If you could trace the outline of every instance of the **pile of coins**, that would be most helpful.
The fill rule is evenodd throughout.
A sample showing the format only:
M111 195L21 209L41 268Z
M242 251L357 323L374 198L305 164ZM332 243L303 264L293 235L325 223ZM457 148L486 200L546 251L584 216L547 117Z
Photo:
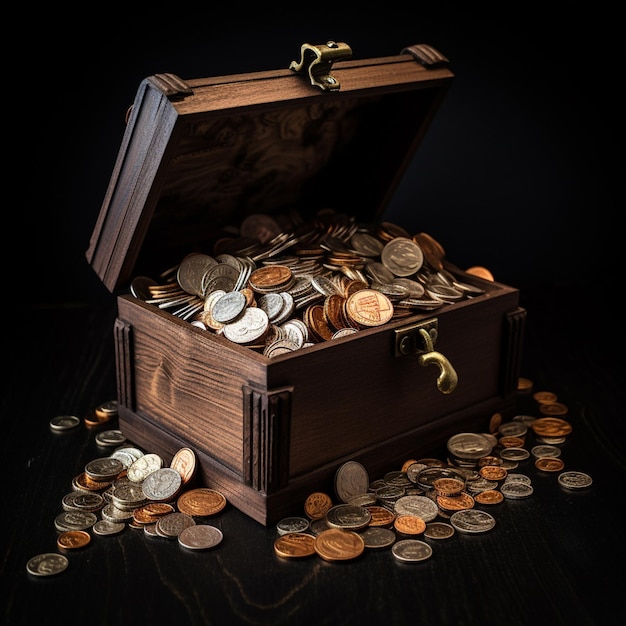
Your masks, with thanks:
M184 257L178 265L162 273L159 280L144 276L137 276L130 284L131 294L203 329L221 335L235 343L259 350L270 357L386 324L390 321L420 311L438 309L454 302L484 294L484 289L461 279L446 268L444 248L427 233L410 234L395 224L384 222L374 228L358 224L355 219L333 212L322 212L310 223L292 223L287 231L272 217L264 214L248 216L240 231L246 235L219 242L214 253L193 252ZM471 268L474 274L484 279L482 268Z
M505 422L499 412L492 415L486 433L461 432L447 439L447 458L408 459L399 470L389 472L379 479L371 480L365 467L357 461L347 461L336 469L333 496L322 491L311 492L303 504L303 515L288 516L277 523L274 553L284 559L318 556L327 561L349 561L369 550L389 549L395 559L410 564L430 559L437 541L452 539L457 534L482 534L495 529L497 505L507 500L521 500L533 495L532 477L518 469L532 457L535 470L542 475L556 474L559 486L566 490L585 490L593 484L588 473L565 469L560 447L573 430L567 418L567 407L551 392L540 391L533 394L542 417L520 414ZM119 430L97 432L98 445L115 449L111 453L88 462L82 473L72 479L71 490L61 500L63 511L53 520L58 533L57 551L36 555L27 564L27 571L34 576L47 576L63 572L69 564L67 553L88 546L93 536L116 535L127 528L143 531L146 536L177 540L182 549L205 550L217 547L223 539L222 531L206 521L225 509L228 500L218 490L190 486L196 471L196 456L190 448L180 448L167 467L159 455L146 453L126 442ZM53 432L75 428L80 423L62 416L49 421ZM518 392L531 393L532 381L519 379ZM105 404L112 410L114 401ZM550 416L556 410L561 417Z

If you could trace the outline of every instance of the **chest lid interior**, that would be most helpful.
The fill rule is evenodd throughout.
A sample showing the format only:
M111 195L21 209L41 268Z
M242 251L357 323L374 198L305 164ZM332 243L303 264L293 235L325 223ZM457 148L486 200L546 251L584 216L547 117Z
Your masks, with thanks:
M129 115L113 173L85 256L110 292L125 288L134 276L172 267L193 250L211 253L214 242L238 234L239 225L250 215L289 215L296 212L307 220L323 209L332 209L369 224L383 213L448 88L453 75L442 56L430 46L406 47L400 55L361 60L337 60L330 69L330 75L338 87L328 91L313 84L314 74L292 68L184 81L172 74L155 75L142 80Z

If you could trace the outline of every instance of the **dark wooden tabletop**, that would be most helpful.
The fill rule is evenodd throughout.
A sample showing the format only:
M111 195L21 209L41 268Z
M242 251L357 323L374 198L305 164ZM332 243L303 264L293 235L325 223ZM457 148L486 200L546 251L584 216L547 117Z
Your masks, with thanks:
M40 59L41 72L31 65L16 74L9 91L15 110L6 123L18 137L19 150L4 150L19 166L21 195L7 209L3 241L1 456L3 469L1 514L0 617L1 624L184 625L386 624L611 626L622 622L625 549L622 503L626 473L626 434L622 255L623 236L614 219L623 209L622 177L615 86L622 75L610 11L567 12L576 29L529 7L513 18L499 18L442 3L440 13L409 21L399 10L393 19L376 14L367 25L334 11L321 11L316 24L293 18L289 27L231 20L189 20L188 10L171 20L156 13L131 25L124 9L102 17L98 34L91 28L57 28L29 40ZM449 541L432 541L433 556L420 564L399 563L388 550L369 550L352 562L332 563L316 557L286 561L273 552L276 528L265 528L230 505L209 521L224 533L222 544L207 552L193 552L129 528L114 537L94 537L86 548L69 554L69 568L55 577L32 577L25 567L31 556L57 551L54 519L62 510L61 500L88 461L104 454L85 424L67 433L53 433L48 424L57 414L83 416L116 396L113 332L116 298L105 290L84 257L122 137L125 111L143 77L163 71L190 78L287 67L303 42L319 43L331 38L347 41L358 58L398 53L406 44L429 43L451 59L456 79L390 209L389 217L415 232L426 231L442 241L449 258L463 268L475 263L492 269L498 281L520 288L522 305L528 310L522 373L539 390L552 390L567 407L572 433L561 447L565 468L589 473L594 484L581 492L560 489L556 475L537 471L529 461L519 468L532 478L533 496L494 505L495 529L480 535L455 534ZM530 394L520 394L514 411L537 415L539 409Z

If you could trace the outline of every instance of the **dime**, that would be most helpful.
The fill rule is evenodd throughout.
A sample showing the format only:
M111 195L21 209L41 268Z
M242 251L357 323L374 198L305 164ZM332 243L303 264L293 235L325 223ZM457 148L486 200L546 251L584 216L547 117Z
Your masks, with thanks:
M335 528L331 528L323 531L315 537L314 544L315 550L318 555L325 560L330 561L343 561L355 559L363 553L365 546L364 539L357 533L351 530L347 530Z
M454 526L444 522L433 522L426 523L426 527L424 531L424 537L431 539L446 539L451 538L455 532Z
M392 545L396 540L396 535L392 529L381 527L369 526L359 533L364 540L365 548L374 549L386 548Z
M69 561L66 556L55 553L45 553L32 557L27 563L26 568L29 573L35 576L49 576L58 574L64 571L69 566Z
M277 524L276 528L278 533L281 535L285 535L289 533L302 533L309 529L310 521L304 517L296 516L282 518Z
M410 563L420 562L426 560L432 556L432 547L423 541L414 539L406 539L396 542L391 548L393 556L400 561Z
M475 509L468 509L454 512L450 518L450 523L457 531L465 533L476 534L486 532L494 528L496 522L493 516L486 512Z
M186 526L178 535L178 542L182 547L193 550L205 550L213 548L220 544L223 538L223 534L221 530L211 525L200 524Z
M589 488L592 484L592 477L586 473L578 471L569 471L559 474L558 479L559 484L566 489L575 490Z
M315 554L315 536L302 532L289 532L278 537L274 543L274 550L277 555L286 558L298 558L307 557Z
M100 432L95 436L95 440L98 445L105 447L112 447L121 445L126 442L126 438L120 429L113 429Z
M61 415L52 418L49 423L51 429L58 432L63 431L67 431L75 428L80 425L80 420L77 416L71 415Z

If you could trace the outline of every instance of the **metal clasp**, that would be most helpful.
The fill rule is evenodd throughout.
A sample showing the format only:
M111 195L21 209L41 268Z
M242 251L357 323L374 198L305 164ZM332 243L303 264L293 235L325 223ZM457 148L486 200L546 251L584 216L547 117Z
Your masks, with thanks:
M436 382L438 390L444 394L452 393L456 388L458 381L458 375L449 360L441 353L433 349L437 339L438 331L438 320L434 318L395 330L395 357L414 355L418 355L418 362L421 366L436 365L439 369L439 375Z
M303 73L307 71L312 85L316 86L325 91L332 91L340 89L340 84L338 80L330 74L332 63L338 60L349 59L352 55L352 50L346 43L329 41L324 45L319 45L315 46L306 43L301 46L301 57L299 62L293 60L288 67L293 71Z

